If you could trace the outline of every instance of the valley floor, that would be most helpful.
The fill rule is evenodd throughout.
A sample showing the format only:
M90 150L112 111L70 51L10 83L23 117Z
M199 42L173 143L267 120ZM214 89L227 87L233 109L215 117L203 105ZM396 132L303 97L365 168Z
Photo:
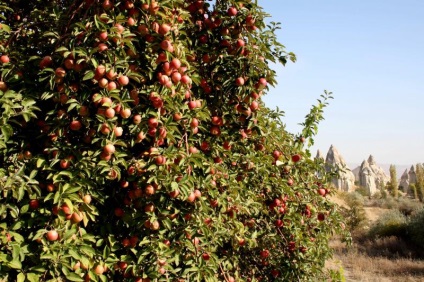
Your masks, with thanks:
M417 256L422 258L424 255L417 254L411 247L401 240L395 237L389 237L372 240L367 239L359 234L354 234L352 246L348 247L336 238L331 241L330 245L334 251L334 258L326 263L328 269L336 270L341 270L347 282L424 282L424 259L415 259ZM382 215L390 210L378 207L364 207L365 213L370 226ZM339 205L346 207L346 203L338 197L333 200Z

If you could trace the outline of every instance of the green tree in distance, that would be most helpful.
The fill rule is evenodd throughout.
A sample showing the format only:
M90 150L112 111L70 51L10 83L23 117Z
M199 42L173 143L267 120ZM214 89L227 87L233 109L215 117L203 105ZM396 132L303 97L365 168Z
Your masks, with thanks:
M394 165L390 165L390 170L389 168L390 174L390 190L392 194L395 198L398 198L398 184L396 172L396 166Z
M416 182L415 187L417 192L418 198L422 203L424 199L424 169L422 164L416 164Z

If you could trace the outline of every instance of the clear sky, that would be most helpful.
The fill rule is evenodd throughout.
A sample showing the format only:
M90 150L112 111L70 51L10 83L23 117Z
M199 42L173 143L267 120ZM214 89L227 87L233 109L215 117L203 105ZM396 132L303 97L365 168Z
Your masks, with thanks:
M277 34L280 42L297 55L298 61L283 66L274 66L278 76L278 86L271 89L264 99L267 106L273 108L277 106L286 112L285 122L289 131L295 133L300 132L301 128L299 124L325 89L334 93L334 99L325 110L325 120L321 122L312 152L319 148L325 154L333 143L348 163L360 163L372 153L378 163L387 163L409 165L424 161L424 0L374 0L370 1L310 0L287 1L283 0L258 0L259 4L272 16L271 21L281 22L282 28Z

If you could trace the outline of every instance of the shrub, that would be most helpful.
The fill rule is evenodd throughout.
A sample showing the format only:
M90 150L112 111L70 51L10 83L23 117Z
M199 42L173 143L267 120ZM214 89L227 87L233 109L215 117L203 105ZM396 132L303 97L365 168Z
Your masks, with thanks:
M413 199L407 198L398 198L398 200L397 209L406 216L408 216L412 215L421 210L422 210L423 206L423 204Z
M368 197L370 196L366 189L367 188L360 186L362 187L357 188L355 191L355 193L362 195L364 197Z
M390 210L379 218L373 225L369 231L370 238L387 237L391 236L402 237L406 234L406 217L400 211L396 210Z
M343 197L346 203L349 207L360 206L364 206L365 202L365 200L364 195L355 191L355 192L350 193L346 193Z
M348 208L343 208L342 213L346 221L347 226L350 232L359 232L363 231L366 227L368 223L364 207L364 203L365 199L360 193L354 192L352 193L347 193L343 194L343 198L348 206Z
M420 211L410 217L409 221L408 221L406 229L407 229L407 238L414 244L422 249L424 249L424 211L422 208Z

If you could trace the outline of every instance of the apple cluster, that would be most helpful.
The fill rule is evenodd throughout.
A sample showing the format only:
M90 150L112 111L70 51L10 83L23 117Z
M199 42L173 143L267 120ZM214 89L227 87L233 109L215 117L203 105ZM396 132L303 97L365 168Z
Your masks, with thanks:
M255 1L151 0L64 0L53 3L37 0L27 5L22 0L15 0L6 8L0 7L0 14L5 19L0 28L0 96L1 108L0 163L0 263L0 274L18 281L47 281L55 279L78 281L281 281L305 280L322 275L323 262L330 254L328 239L334 230L341 231L341 219L336 206L328 200L330 175L319 160L311 160L304 143L312 134L301 136L286 132L280 113L267 108L261 98L277 80L269 63L296 59L275 39L275 26L264 24L267 15Z

